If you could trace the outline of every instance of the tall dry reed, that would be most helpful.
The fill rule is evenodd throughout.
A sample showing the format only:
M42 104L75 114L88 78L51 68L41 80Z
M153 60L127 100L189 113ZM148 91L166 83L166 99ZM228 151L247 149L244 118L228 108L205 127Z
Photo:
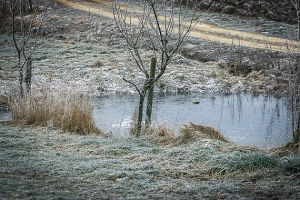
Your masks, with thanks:
M47 88L39 92L34 92L30 95L26 95L21 99L14 98L11 102L12 118L13 122L20 123L28 125L40 125L45 126L49 123L51 123L56 127L64 131L68 131L77 133L82 134L89 134L94 133L103 135L103 132L96 126L92 116L92 111L93 107L92 100L89 96L80 95L78 92L71 90L64 90L56 88L54 89Z

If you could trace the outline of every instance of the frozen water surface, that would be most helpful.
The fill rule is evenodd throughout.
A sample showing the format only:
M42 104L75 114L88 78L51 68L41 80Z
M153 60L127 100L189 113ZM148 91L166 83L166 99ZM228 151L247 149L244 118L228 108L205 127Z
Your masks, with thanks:
M11 118L11 111L8 109L0 109L0 121L4 121L12 119Z
M244 145L257 146L261 148L268 148L277 147L290 141L292 137L291 112L288 108L288 100L284 97L279 98L274 96L256 95L244 93L232 94L210 93L196 93L192 94L179 94L175 95L167 94L160 95L156 93L153 108L153 122L160 124L164 122L177 133L182 125L191 122L197 124L213 127L218 130L234 143ZM111 95L107 97L96 97L94 100L94 107L93 116L98 127L107 133L111 133L116 136L124 137L128 136L133 114L137 107L138 101L138 95ZM9 120L11 115L9 110L0 110L0 120Z
M194 94L160 95L156 94L153 107L153 123L159 123L166 122L168 127L172 128L177 132L182 124L187 124L190 122L197 124L211 126L217 129L233 142L237 144L255 146L262 148L270 148L282 145L289 141L291 137L292 130L287 98L283 97L280 98L272 96L247 94L247 93L230 94L212 93L198 93ZM94 116L96 123L101 129L107 133L111 132L117 136L128 136L133 114L138 104L138 95L112 95L108 97L95 98L94 103Z

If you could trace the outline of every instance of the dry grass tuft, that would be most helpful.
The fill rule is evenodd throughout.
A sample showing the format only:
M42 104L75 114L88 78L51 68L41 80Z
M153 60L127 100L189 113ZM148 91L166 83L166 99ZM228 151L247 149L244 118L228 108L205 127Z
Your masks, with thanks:
M5 108L9 107L9 101L8 97L0 95L0 110L1 108Z
M133 136L138 136L139 134L137 130L137 122L138 112L139 111L135 110L131 118L132 123L131 123L130 127L129 134Z
M93 64L92 66L96 68L99 68L103 66L104 65L102 61L98 60L96 60Z
M19 123L27 125L38 125L45 126L50 123L56 127L64 131L68 131L80 134L89 134L93 133L98 134L103 134L103 132L97 128L94 122L92 115L92 111L93 107L91 98L87 96L85 97L76 93L76 91L64 91L57 89L51 89L47 88L39 94L36 92L26 96L21 99L16 98L11 102L12 118L13 123Z
M137 128L137 118L138 112L136 109L132 116L131 120L132 120L131 126L129 132L129 134L136 137L137 136L141 136L148 140L149 141L157 143L167 143L171 141L176 137L173 130L171 130L168 126L166 122L156 125L155 124L151 124L149 128L145 130L145 129L140 133L138 133Z
M191 141L200 140L204 138L209 138L218 140L230 143L230 141L223 136L220 132L216 130L212 127L208 126L203 126L194 124L190 122L189 125L187 125L180 130L181 134L177 139L179 144L185 143Z
M158 125L153 125L147 130L142 133L143 136L144 134L147 138L147 140L152 142L159 143L168 143L172 141L176 137L173 131L169 128L168 127L167 123L163 123Z
M295 145L294 146L293 142L289 142L283 146L270 149L269 151L272 155L280 157L289 156L296 154L299 152L300 152L299 149L300 150L298 146L297 148L297 144Z

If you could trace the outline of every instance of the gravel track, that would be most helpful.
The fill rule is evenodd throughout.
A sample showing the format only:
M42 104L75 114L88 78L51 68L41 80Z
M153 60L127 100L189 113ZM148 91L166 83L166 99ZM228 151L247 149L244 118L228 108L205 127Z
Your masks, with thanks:
M243 46L248 47L252 47L265 49L266 46L271 45L274 51L286 51L286 49L282 47L285 46L288 41L289 46L297 41L290 41L273 36L254 33L226 28L205 23L198 23L191 32L189 36L196 38L229 44L233 44L238 45L239 43ZM66 0L54 0L57 2L66 6L100 15L109 18L113 19L114 17L110 10L109 5L106 1L94 1L102 6L99 7L97 4L91 4L86 5L83 3L74 1ZM196 13L196 18L203 18L203 13ZM126 6L126 2L120 2ZM132 18L132 22L137 19ZM139 6L138 2L134 2Z

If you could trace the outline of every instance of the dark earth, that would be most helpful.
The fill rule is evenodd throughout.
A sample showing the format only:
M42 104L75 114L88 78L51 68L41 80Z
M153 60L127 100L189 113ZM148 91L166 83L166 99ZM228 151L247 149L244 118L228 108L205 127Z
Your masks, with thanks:
M261 1L255 0L207 0L199 1L197 0L200 8L204 10L210 9L210 11L223 13L237 15L244 17L262 17L271 20L281 22L292 23L297 23L297 19L296 10L291 0L259 0ZM0 1L0 18L4 19L6 11L8 7L7 1ZM181 1L184 3L188 2L191 6L195 4L196 0L177 0L177 2Z
M205 10L209 9L214 12L219 12L228 14L232 14L247 17L262 17L271 20L280 22L293 23L297 23L297 19L296 10L291 0L259 0L261 1L255 0L204 0L200 2L200 7ZM196 0L184 0L183 2L189 1L191 5L194 4Z

